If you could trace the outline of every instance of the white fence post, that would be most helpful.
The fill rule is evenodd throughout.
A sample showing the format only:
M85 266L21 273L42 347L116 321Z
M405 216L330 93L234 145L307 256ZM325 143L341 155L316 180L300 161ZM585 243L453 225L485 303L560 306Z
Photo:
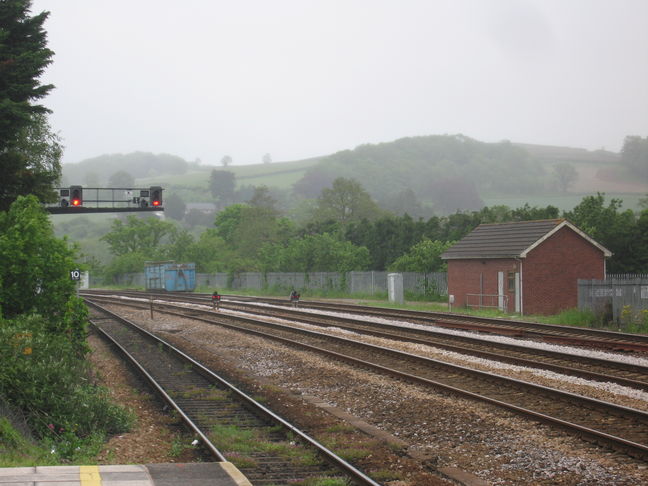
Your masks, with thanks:
M399 273L389 273L388 276L388 289L389 301L397 303L402 304L404 303L403 280L403 275Z

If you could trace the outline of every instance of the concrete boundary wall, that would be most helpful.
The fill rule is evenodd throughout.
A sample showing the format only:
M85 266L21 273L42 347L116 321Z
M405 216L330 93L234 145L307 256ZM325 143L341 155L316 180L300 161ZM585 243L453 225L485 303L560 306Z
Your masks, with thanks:
M350 272L346 273L328 272L294 273L282 273L272 272L265 274L258 272L248 272L232 275L225 273L216 273L212 274L196 273L196 286L217 289L261 289L265 288L298 289L340 290L352 293L372 294L381 293L387 293L387 272L369 272ZM403 290L415 294L424 294L447 295L447 273L432 273L428 274L409 272L403 274ZM119 276L116 283L124 286L143 287L145 282L144 273L132 273ZM90 286L99 286L103 283L93 279Z

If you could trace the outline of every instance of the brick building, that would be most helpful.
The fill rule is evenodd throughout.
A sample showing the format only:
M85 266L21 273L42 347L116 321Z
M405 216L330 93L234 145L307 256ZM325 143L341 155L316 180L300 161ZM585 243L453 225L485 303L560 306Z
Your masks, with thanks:
M454 307L490 307L522 314L554 314L566 309L578 307L577 279L605 279L606 258L612 253L565 219L543 220L480 225L465 237L441 255L448 265L448 294L454 296Z

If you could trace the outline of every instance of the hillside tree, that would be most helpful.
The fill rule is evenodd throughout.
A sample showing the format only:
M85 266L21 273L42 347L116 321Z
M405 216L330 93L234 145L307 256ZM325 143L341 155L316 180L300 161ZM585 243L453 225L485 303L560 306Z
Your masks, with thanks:
M120 219L113 220L110 231L100 239L104 241L109 245L111 253L116 256L123 256L133 253L137 253L145 256L152 257L159 253L161 245L167 239L177 230L173 223L158 220L157 218L151 217L144 219L131 215L127 218L125 223Z
M554 181L560 192L565 193L568 191L569 187L573 185L578 178L578 174L575 168L570 163L565 162L554 165L553 170L553 177Z
M374 221L364 220L349 223L345 230L345 238L357 246L363 246L369 249L371 260L371 269L380 271L384 270L396 259L405 253L408 249L422 238L427 232L425 223L421 221L415 221L408 215L402 216L384 216Z
M379 201L381 207L392 212L397 215L402 215L407 214L414 217L422 217L426 212L421 203L417 197L415 192L409 187L394 194L387 195L380 200Z
M450 214L460 210L471 210L475 211L484 207L484 203L479 194L476 186L468 177L440 177L429 182L426 189L427 192L434 205L435 212L439 212L445 214Z
M165 215L174 220L180 221L184 218L186 211L187 206L183 199L179 195L175 193L171 193L169 196L165 197Z
M630 210L621 211L623 200L612 198L606 206L605 195L601 192L595 196L585 196L573 210L564 213L564 217L574 224L613 253L607 265L607 270L611 273L625 273L634 271L636 256L636 238L634 234L636 227L636 215Z
M214 220L214 211L203 211L199 209L193 208L187 211L184 216L184 224L190 228L193 228L197 226L203 226L207 227L212 225Z
M271 208L263 207L245 206L241 212L241 220L234 233L234 237L237 251L243 258L256 259L260 256L260 248L266 244L283 243L291 236L293 228L291 223L285 218L280 218L276 210Z
M342 224L345 224L355 220L367 219L372 220L378 217L383 213L360 183L355 180L342 178L334 179L332 187L323 189L318 200L318 206L316 212L316 219L322 220L331 219Z
M407 252L397 259L394 262L389 268L391 271L428 273L446 271L446 266L441 258L441 254L456 242L442 242L437 240L433 241L427 238L423 238L422 240L410 248Z
M546 219L559 219L560 211L557 207L549 205L544 208L538 207L532 207L527 203L523 206L512 210L511 215L511 221L528 221Z
M248 202L251 206L261 208L266 208L273 211L276 211L276 207L277 201L272 195L269 188L264 185L262 186L258 186L254 188L254 193L252 197Z
M648 209L644 209L640 214L636 222L636 226L634 230L634 236L632 239L635 251L634 252L635 261L631 272L646 274L648 274Z
M318 197L323 189L330 186L335 178L336 177L324 168L316 166L306 171L303 177L293 185L293 192L298 195L307 198L314 198Z
M226 155L222 157L221 161L221 165L224 167L228 167L232 162L232 157L228 155Z
M169 240L169 244L164 247L164 258L178 262L190 262L193 255L193 246L195 243L194 237L186 230L178 230L171 233Z
M236 230L241 223L243 210L245 209L246 205L242 204L234 204L225 208L224 210L217 213L214 223L215 228L214 233L224 241L233 249L236 245Z
M644 180L648 179L648 137L643 138L639 136L626 136L621 152L621 163L627 167L632 173L645 179Z
M232 201L236 184L234 172L214 169L211 173L209 184L209 188L212 195L221 208Z
M350 242L339 239L327 233L315 235L306 235L300 239L292 238L285 246L280 245L266 246L262 251L267 270L290 272L347 272L355 270L364 270L369 268L370 260L368 248L358 247Z
M648 194L646 194L646 197L640 199L639 202L639 207L643 208L644 209L648 209Z

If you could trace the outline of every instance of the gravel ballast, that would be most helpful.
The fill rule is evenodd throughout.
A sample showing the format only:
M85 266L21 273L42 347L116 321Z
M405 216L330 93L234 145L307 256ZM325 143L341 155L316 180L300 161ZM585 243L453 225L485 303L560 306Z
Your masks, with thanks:
M493 485L537 484L542 485L596 485L605 484L632 485L648 483L648 472L646 463L591 445L561 431L515 415L501 409L417 386L395 381L391 378L331 361L322 357L216 326L156 313L152 322L148 311L139 311L112 306L115 311L189 350L202 350L204 363L214 368L226 366L232 373L234 369L252 383L259 382L259 389L271 385L291 395L315 397L319 400L346 412L405 442L407 446L408 467L432 472L454 467L468 472ZM465 357L439 354L431 348L407 351L449 361L456 360L472 367L493 367L488 363L477 363ZM574 383L555 377L541 377L540 382L556 388L578 390L597 390L589 384ZM602 390L591 392L598 398L630 401L627 406L645 407L644 397L637 398ZM538 374L528 370L498 369L498 373L529 377ZM410 478L388 483L393 485L426 484ZM286 411L297 416L306 411L296 406ZM381 338L381 345L397 346Z

